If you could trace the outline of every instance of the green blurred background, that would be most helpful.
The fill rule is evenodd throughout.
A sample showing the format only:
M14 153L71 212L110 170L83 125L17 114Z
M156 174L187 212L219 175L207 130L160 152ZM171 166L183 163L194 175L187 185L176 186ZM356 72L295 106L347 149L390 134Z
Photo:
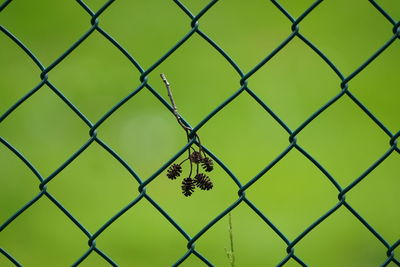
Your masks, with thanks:
M277 55L249 79L249 86L291 129L295 129L320 107L340 91L340 80L324 61L296 37ZM298 144L318 160L343 187L348 186L390 148L388 136L346 95L318 117L297 136ZM296 150L292 151L245 192L247 196L291 241L337 203L337 190L315 166ZM98 32L94 33L49 73L49 80L93 123L138 85L140 74L118 50ZM288 146L288 134L248 94L243 93L200 129L199 134L204 144L227 165L244 185ZM88 140L88 127L45 85L0 124L0 135L17 148L46 178ZM97 144L93 144L48 184L48 191L92 233L138 195L138 184L116 160ZM142 90L99 127L98 136L124 159L144 181L185 145L185 135L170 112L147 90ZM167 94L158 74L166 72L181 114L193 127L240 87L240 77L222 56L198 35L194 35L149 75L149 83L166 99ZM367 0L323 1L300 25L300 31L333 61L346 77L392 37L392 26ZM248 72L290 34L290 22L271 2L262 0L243 1L228 0L218 2L200 19L200 28L229 54L244 72ZM47 197L43 197L0 233L0 245L25 266L69 266L87 250L87 238ZM137 1L115 1L100 17L100 26L120 43L146 70L190 30L190 19L171 1ZM142 200L107 229L96 241L98 247L122 266L169 266L186 253L186 240L148 201ZM12 2L0 15L0 23L17 37L47 66L55 60L90 28L90 16L74 1L20 0ZM296 254L310 266L378 266L386 260L386 249L346 208L342 207L296 245ZM221 167L210 174L215 188L207 192L196 191L189 199L181 194L179 181L169 181L163 173L147 186L147 193L192 237L237 199L237 187ZM398 240L400 214L398 205L400 158L396 151L345 196L347 200L391 245ZM349 83L350 90L393 133L400 130L398 78L399 74L400 44L398 40ZM232 213L236 266L274 266L286 256L286 244L243 202ZM40 82L40 71L22 50L5 35L0 33L0 115ZM0 146L0 224L40 192L38 180L22 162L4 146ZM217 266L229 266L225 250L229 247L228 220L225 216L196 242L196 249ZM313 1L281 0L282 4L294 16L299 16ZM397 21L400 17L400 2L396 0L377 1ZM92 253L81 266L109 266L98 254ZM184 0L184 4L196 15L208 2L201 0ZM181 266L205 266L200 260L191 255ZM87 0L88 6L97 11L106 1ZM13 266L5 257L0 255L0 266ZM299 266L292 260L285 266Z

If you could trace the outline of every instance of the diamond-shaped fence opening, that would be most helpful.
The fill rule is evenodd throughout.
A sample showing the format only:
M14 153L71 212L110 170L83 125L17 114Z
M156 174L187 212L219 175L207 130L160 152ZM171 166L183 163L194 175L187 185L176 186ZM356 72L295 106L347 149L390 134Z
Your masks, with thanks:
M281 266L295 264L302 266L400 266L398 251L400 246L399 217L398 199L400 154L397 100L400 96L396 84L400 59L400 22L396 16L399 2L363 1L311 1L300 4L294 1L182 1L176 0L159 3L155 1L72 1L61 7L49 0L35 2L7 0L0 4L0 69L3 76L0 82L0 248L0 266L80 265L143 266L185 265L190 266ZM210 191L196 190L190 198L182 196L180 180L166 180L166 170L173 163L185 160L189 147L201 149L214 163L215 172L209 174L214 184ZM169 73L182 124L173 121L175 110L159 77L160 72ZM187 130L187 140L180 127Z

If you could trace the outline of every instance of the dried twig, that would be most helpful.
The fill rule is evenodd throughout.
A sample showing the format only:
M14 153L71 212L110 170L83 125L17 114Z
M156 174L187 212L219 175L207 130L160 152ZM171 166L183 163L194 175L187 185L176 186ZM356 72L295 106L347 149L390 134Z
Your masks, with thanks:
M172 164L167 171L167 177L172 180L174 180L181 175L182 170L181 166L185 161L189 160L190 164L190 171L188 176L183 179L181 187L182 193L186 196L191 196L196 186L202 190L209 190L213 188L213 184L209 177L203 173L199 173L199 164L205 172L209 172L213 170L213 162L206 154L201 145L200 139L197 133L195 131L194 136L195 140L197 140L198 148L198 152L193 146L187 147L188 157L179 164ZM185 124L182 119L179 113L173 97L171 88L169 83L164 74L160 74L161 78L165 84L172 107L173 113L179 124L185 131L187 136L188 141L190 141L190 136L193 129ZM195 173L193 179L192 176L194 171L193 164L196 164Z
M183 123L180 115L178 112L177 107L174 100L170 86L170 84L166 78L165 74L160 74L160 76L164 83L167 89L168 95L172 105L173 110L173 114L174 114L178 122L183 128L185 131L189 132L193 129L192 128L187 126Z

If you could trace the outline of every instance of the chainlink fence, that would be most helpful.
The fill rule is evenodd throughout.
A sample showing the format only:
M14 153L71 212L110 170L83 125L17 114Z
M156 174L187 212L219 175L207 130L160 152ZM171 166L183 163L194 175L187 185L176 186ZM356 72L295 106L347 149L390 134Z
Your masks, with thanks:
M27 46L7 29L0 25L1 33L8 38L32 60L40 71L40 82L0 116L0 123L21 106L28 99L45 86L49 87L88 127L90 136L84 145L69 157L66 161L47 177L43 176L23 154L9 142L0 136L1 144L19 158L39 181L40 185L36 196L24 205L5 221L0 223L0 237L3 230L15 222L18 216L30 209L40 198L47 198L65 215L65 219L71 221L88 238L88 247L86 252L72 264L76 266L84 262L90 254L96 253L107 263L114 266L119 264L96 245L96 240L111 225L129 210L140 202L149 202L176 230L176 235L182 235L187 241L187 252L173 263L165 263L177 266L184 262L189 256L194 255L206 265L215 266L210 260L196 249L196 242L212 227L240 204L248 206L286 245L286 256L276 266L283 266L292 259L302 266L309 266L296 251L296 246L322 222L340 209L348 210L386 250L386 259L381 266L395 265L400 266L400 259L396 258L394 252L400 243L400 239L392 244L354 209L346 199L346 194L353 189L393 153L400 153L398 145L399 129L389 130L349 89L349 83L371 63L400 38L400 22L396 20L374 0L368 2L393 26L387 30L394 32L387 41L361 65L345 76L326 55L305 36L300 32L301 22L320 5L323 0L316 1L295 19L279 1L271 1L278 11L291 22L291 32L284 41L249 71L245 73L227 52L198 27L202 18L219 0L212 0L198 14L194 14L179 0L173 1L180 10L185 13L191 26L190 30L166 53L145 70L137 60L100 26L101 15L113 4L114 0L107 1L99 10L93 11L84 1L76 0L90 17L91 27L67 50L48 66L44 65ZM154 88L148 78L151 73L185 43L197 34L225 59L239 76L238 81L239 89L207 115L199 124L194 126L189 136L189 142L147 179L141 179L130 165L97 135L97 129L125 104L143 90L148 90L154 97L154 101L158 101L173 113L169 100L163 97L166 88ZM222 168L237 186L237 199L196 234L191 236L146 192L146 188L191 146L197 143L196 134L207 122L242 94L247 94L261 106L267 115L273 118L287 133L289 144L280 154L247 183L242 184L225 164L204 145L204 149L218 167ZM341 81L337 86L338 92L330 100L320 107L296 129L291 129L248 85L248 79L264 66L294 39L300 40L325 62ZM342 185L309 153L297 142L297 135L305 129L315 118L334 105L340 98L349 98L386 134L388 146L385 153L347 186ZM98 32L131 62L133 68L140 72L140 85L118 102L96 122L92 122L49 80L49 74L81 44L87 40L94 32ZM320 171L337 191L337 203L323 214L294 239L289 239L278 225L274 224L246 195L246 190L253 186L265 174L281 161L292 150L297 150ZM129 204L122 208L101 227L92 233L51 194L51 182L72 162L94 143L97 143L126 169L137 182L139 193ZM16 266L23 266L18 258L5 249L0 248L0 252L8 261ZM0 7L0 12L7 12L7 7L15 1L7 0ZM184 124L189 125L183 118Z

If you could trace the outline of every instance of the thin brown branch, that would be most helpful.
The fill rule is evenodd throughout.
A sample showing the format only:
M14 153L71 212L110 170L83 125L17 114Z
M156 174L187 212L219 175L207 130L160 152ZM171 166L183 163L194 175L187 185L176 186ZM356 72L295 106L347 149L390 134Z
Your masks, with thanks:
M178 122L185 131L191 131L192 129L191 127L187 126L183 123L180 115L178 111L173 97L171 87L170 89L170 84L166 78L165 74L160 74L160 76L164 83L167 89L169 99L170 99L173 111L173 113L176 118Z

